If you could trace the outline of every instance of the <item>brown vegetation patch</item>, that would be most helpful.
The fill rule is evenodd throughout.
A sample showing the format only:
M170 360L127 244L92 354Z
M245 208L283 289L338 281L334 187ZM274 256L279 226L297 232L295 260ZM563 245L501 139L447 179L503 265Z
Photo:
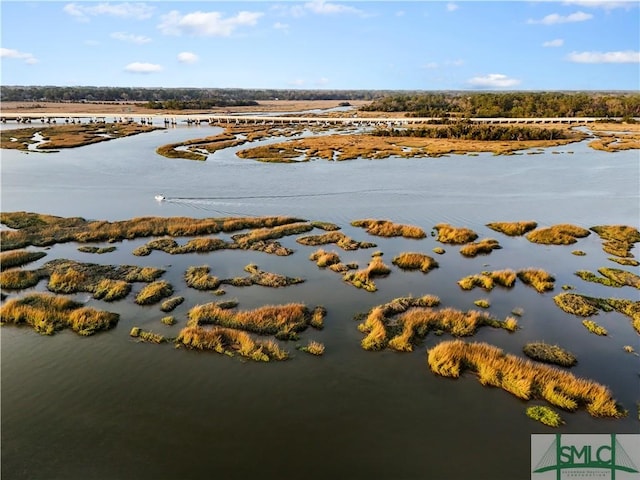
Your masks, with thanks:
M603 250L608 253L619 257L632 258L631 250L635 243L640 242L640 232L634 227L623 225L601 225L591 227L591 230L598 234L604 241L603 246Z
M159 302L164 298L170 297L173 293L173 288L167 281L159 280L146 285L137 295L135 299L135 302L140 305L151 305Z
M318 235L311 235L297 238L296 241L301 244L309 246L316 246L328 244L335 244L343 250L356 250L360 248L375 248L376 244L369 242L362 242L356 241L339 231L331 231L324 234Z
M392 263L393 264L404 270L419 270L426 273L439 266L437 262L431 257L422 253L410 252L404 252L393 258Z
M362 219L350 222L352 226L365 228L368 234L385 237L394 237L401 236L405 238L411 238L418 239L426 237L424 230L419 227L412 225L397 224L387 220Z
M460 252L463 256L470 257L474 257L480 254L490 254L493 250L502 248L497 240L488 238L487 239L483 239L478 242L475 242L464 245L461 247Z
M563 311L581 317L587 317L598 314L599 311L609 312L616 311L630 318L634 329L640 334L640 301L634 301L626 299L589 297L585 295L569 293L562 293L553 298L555 302Z
M612 287L618 287L629 286L640 289L640 276L628 271L614 268L603 267L597 270L602 276L602 278L589 271L580 270L576 272L576 275L586 281L597 283Z
M40 133L46 142L39 145L38 149L31 151L51 150L78 147L152 131L162 128L148 125L140 125L135 123L123 124L109 124L91 123L89 124L77 124L27 128L16 130L3 130L0 134L0 148L8 148L28 151L30 144L35 143L32 138L36 133ZM18 138L18 141L12 142L11 137Z
M229 217L196 219L184 217L141 217L128 220L112 222L102 221L88 221L80 217L69 218L26 212L1 212L0 222L15 230L0 230L1 247L3 251L20 248L30 245L45 246L72 241L84 243L92 242L128 240L143 237L180 237L206 235L222 232L232 232L246 229L267 228L302 222L299 218L278 216L260 217ZM198 238L195 245L188 244L190 249L197 251Z
M529 342L523 348L523 353L534 360L546 363L550 363L566 367L574 366L577 362L577 358L570 352L557 345L551 345L544 342Z
M557 407L571 411L584 407L589 414L595 417L611 417L616 418L624 416L626 412L619 406L606 387L593 381L579 378L564 370L549 366L532 362L504 352L503 350L485 343L466 343L460 340L454 340L440 343L428 351L428 363L432 371L440 376L458 378L466 368L477 374L479 380L483 385L501 388L523 400L538 398L543 399Z
M520 236L525 234L537 227L537 222L533 221L520 221L516 222L493 222L486 225L493 230L500 232L509 236Z
M554 226L534 230L527 234L526 237L530 242L551 245L564 245L576 243L578 238L582 238L587 236L591 233L588 230L581 227L569 224L559 224Z
M438 234L436 238L437 241L448 244L465 244L475 240L479 237L473 230L462 227L454 227L448 224L440 223L434 227Z
M119 319L119 314L84 307L79 303L64 297L44 294L33 294L22 298L12 299L3 304L0 308L0 316L3 324L28 325L40 334L51 335L64 328L69 328L80 335L87 336L102 330L110 329L116 325Z
M437 310L432 308L439 304L439 299L431 294L419 298L409 297L397 298L390 302L371 309L364 321L357 327L360 331L367 334L360 344L366 350L380 350L388 347L397 351L411 351L418 340L425 337L429 331L434 331L439 334L446 332L456 336L464 336L473 335L480 326L490 326L496 328L503 328L513 332L517 327L517 322L514 318L510 317L503 321L483 312L472 310L465 312L450 308Z
M21 266L38 260L46 255L45 252L21 250L16 251L12 251L0 253L0 270L4 270L15 267Z
M464 290L470 290L478 286L488 291L492 290L496 284L510 289L515 284L516 278L516 273L508 269L503 270L493 271L484 271L479 274L470 275L463 278L456 283Z
M555 278L547 272L541 269L530 268L517 271L517 275L520 280L527 285L531 286L537 290L540 294L554 289Z
M323 249L318 249L310 255L309 259L316 262L316 265L321 268L330 267L330 266L340 264L341 262L339 255L335 251L328 252Z
M387 276L390 272L389 267L383 262L380 256L374 256L368 265L366 269L359 270L354 272L348 272L343 275L343 280L351 284L357 288L361 288L369 292L374 292L378 289L373 279L375 277Z

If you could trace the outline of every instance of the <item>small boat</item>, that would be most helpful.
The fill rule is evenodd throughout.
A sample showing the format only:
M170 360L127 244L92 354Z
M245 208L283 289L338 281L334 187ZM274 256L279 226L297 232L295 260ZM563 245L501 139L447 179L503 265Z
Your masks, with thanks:
M167 198L164 195L160 194L154 196L155 200L160 202L165 200Z

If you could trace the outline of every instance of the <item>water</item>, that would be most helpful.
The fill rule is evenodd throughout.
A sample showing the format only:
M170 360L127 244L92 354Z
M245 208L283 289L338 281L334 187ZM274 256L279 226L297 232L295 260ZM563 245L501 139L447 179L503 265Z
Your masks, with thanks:
M583 412L562 414L567 423L560 433L638 432L635 403L638 399L638 358L621 350L624 345L640 346L628 318L616 313L602 313L595 319L610 331L604 339L588 333L577 318L558 310L551 298L567 283L586 295L637 299L637 289L614 289L581 281L572 272L612 266L594 234L569 247L533 245L523 238L509 238L485 228L487 222L534 219L542 226L558 223L638 225L638 151L610 154L591 150L583 143L548 149L539 155L477 156L337 162L320 160L299 164L264 164L234 157L235 148L215 153L206 162L166 159L153 152L159 144L216 134L218 128L204 126L176 128L50 154L2 151L2 211L22 210L95 219L118 220L146 215L203 217L227 215L290 215L339 223L352 238L377 242L387 264L401 251L430 251L439 244L430 236L420 241L372 237L348 223L357 218L382 218L419 225L429 232L439 221L472 228L482 237L497 238L504 248L474 259L462 258L458 247L446 246L447 254L436 257L441 267L427 274L402 272L394 267L389 277L377 280L379 290L372 295L343 283L338 274L317 268L307 257L315 248L298 245L291 236L281 242L297 251L291 257L277 257L258 252L222 251L204 255L172 256L158 251L145 258L130 254L144 239L119 243L115 252L103 255L80 254L75 244L55 245L33 267L57 257L100 263L152 265L168 269L164 277L188 300L174 311L177 326L162 326L158 306L136 307L131 298L109 305L79 293L75 299L122 314L117 328L85 339L67 331L45 338L25 328L2 328L2 470L7 479L123 479L275 478L494 479L528 478L530 433L552 433L523 414L527 404L501 390L482 387L471 374L457 381L433 376L426 364L425 349L448 337L429 336L411 353L367 352L358 347L362 337L352 316L398 296L436 294L444 305L468 310L479 297L491 299L490 312L503 319L516 306L525 309L516 334L484 327L473 337L519 355L523 344L534 339L561 344L580 359L573 372L609 385L616 398L629 410L629 416L619 420L593 419ZM306 283L282 289L225 287L227 299L236 298L242 308L297 301L328 307L324 331L303 331L301 341L286 344L294 358L288 362L262 364L160 345L138 344L128 334L132 325L175 336L191 306L219 298L188 289L181 278L187 266L208 264L219 278L243 275L242 267L252 262L269 271L306 278ZM460 291L455 281L486 269L541 267L556 276L556 290L542 295L518 282L513 289ZM311 339L325 343L326 355L318 358L294 350ZM339 252L343 261L365 265L373 251ZM152 198L162 192L169 200L159 203ZM573 249L585 250L584 258L570 254ZM32 290L47 290L42 282Z

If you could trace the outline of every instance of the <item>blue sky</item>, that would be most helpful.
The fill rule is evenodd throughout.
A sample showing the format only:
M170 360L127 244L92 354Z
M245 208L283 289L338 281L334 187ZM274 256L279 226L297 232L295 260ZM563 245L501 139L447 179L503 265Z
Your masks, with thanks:
M640 10L638 1L594 0L540 1L324 1L185 2L1 1L1 84L6 85L73 85L161 87L352 89L486 90L638 90L640 79Z

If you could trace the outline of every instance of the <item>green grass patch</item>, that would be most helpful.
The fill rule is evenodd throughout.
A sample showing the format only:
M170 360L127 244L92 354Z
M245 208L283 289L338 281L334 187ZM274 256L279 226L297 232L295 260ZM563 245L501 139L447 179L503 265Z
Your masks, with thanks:
M540 422L548 426L554 427L558 427L564 423L561 416L551 408L546 406L531 406L526 409L526 414L528 417Z

